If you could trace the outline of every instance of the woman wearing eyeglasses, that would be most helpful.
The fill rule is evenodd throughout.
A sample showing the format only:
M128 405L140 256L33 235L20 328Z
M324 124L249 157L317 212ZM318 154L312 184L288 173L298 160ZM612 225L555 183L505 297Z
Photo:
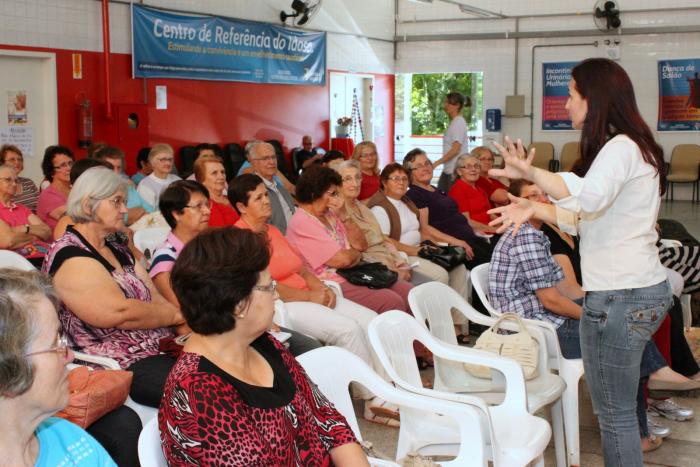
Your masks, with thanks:
M292 354L266 332L272 324L276 286L268 270L270 251L265 235L245 229L227 227L206 231L194 238L184 247L171 273L172 287L193 333L186 342L182 353L167 380L158 417L163 450L169 465L307 465L368 466L367 460L345 419L308 378Z
M457 160L455 170L458 177L448 194L448 196L456 201L459 210L466 218L474 231L484 234L494 233L496 231L487 224L492 220L487 211L493 207L490 202L487 193L479 187L477 183L480 177L480 162L478 158L470 154L463 154Z
M41 192L38 199L37 208L37 214L41 220L49 226L53 232L58 220L66 213L66 205L69 193L71 189L70 180L70 171L74 162L74 156L72 152L68 147L56 146L48 146L45 151L42 163L42 170L45 177L51 184Z
M362 178L361 183L361 187L358 199L362 201L368 199L379 190L380 183L379 176L379 167L378 154L376 146L372 141L363 141L355 147L351 158L358 162L360 169Z
M60 317L64 331L74 349L87 353L114 358L122 368L134 371L131 393L133 401L153 407L158 406L166 376L175 359L167 355L161 355L159 346L161 339L174 337L176 328L185 323L179 309L168 302L156 289L144 268L134 258L127 245L119 242L113 234L122 228L124 216L127 210L125 180L106 167L94 167L86 171L77 179L69 196L67 213L75 224L68 227L63 235L52 244L44 262L43 271L54 277L54 285L62 303Z
M34 181L28 178L18 176L24 170L24 161L22 152L19 147L9 144L5 144L0 149L0 165L8 165L12 167L16 170L18 181L18 190L14 198L14 202L22 205L34 212L36 211L39 193L39 191Z
M19 181L15 169L8 165L0 166L0 248L14 251L26 258L36 266L40 267L48 247L46 243L51 237L51 229L26 207L13 201Z
M60 325L54 304L56 300L48 280L37 272L25 272L12 269L0 269L0 414L0 449L2 465L15 466L49 466L66 465L117 466L101 445L83 429L63 419L52 416L65 407L69 399L67 364L73 360L73 354L59 334Z
M154 144L148 155L148 161L152 169L152 173L140 181L137 190L140 196L148 203L152 206L158 206L159 195L173 182L182 179L178 176L171 173L174 162L174 151L170 145L164 143Z
M367 247L367 243L361 231L347 229L344 222L331 210L331 206L340 207L343 201L339 192L342 182L340 175L330 168L314 166L304 171L297 182L296 197L299 207L291 219L285 236L301 255L307 269L322 280L331 280L339 283L345 298L362 305L378 313L394 309L409 311L407 296L413 285L400 279L390 288L377 289L351 284L335 272L339 268L349 268L359 263L362 258L362 253Z

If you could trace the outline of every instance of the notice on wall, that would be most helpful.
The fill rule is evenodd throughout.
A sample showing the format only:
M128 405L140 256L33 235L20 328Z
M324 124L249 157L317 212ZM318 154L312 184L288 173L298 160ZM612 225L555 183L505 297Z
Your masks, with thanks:
M542 130L570 130L573 128L568 113L565 108L566 102L568 98L568 87L571 76L571 72L573 68L578 62L557 62L553 63L543 63L543 70L542 75L543 79L542 126Z
M307 32L266 23L209 16L188 16L145 7L132 3L132 53L134 77L157 77L285 84L325 85L326 73L326 32Z
M25 90L7 90L7 109L8 125L25 125L28 123L27 110L27 95Z
M11 126L9 127L0 127L0 145L9 144L17 146L22 152L24 157L33 157L34 151L34 128L27 126Z
M700 59L676 59L674 60L659 60L658 65L659 87L659 100L658 131L700 131Z

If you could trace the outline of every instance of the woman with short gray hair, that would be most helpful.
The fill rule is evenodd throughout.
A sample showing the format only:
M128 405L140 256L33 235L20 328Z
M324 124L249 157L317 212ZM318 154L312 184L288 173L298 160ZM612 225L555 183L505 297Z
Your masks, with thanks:
M53 276L55 288L62 302L60 317L64 331L73 348L83 352L113 358L124 368L134 372L131 395L136 402L155 407L159 405L163 385L174 358L160 354L159 345L161 339L175 336L173 328L183 324L184 320L179 310L160 295L143 267L134 258L126 245L115 240L112 234L124 227L123 221L126 210L126 192L122 178L107 168L96 167L86 170L76 181L68 199L68 213L75 222L51 247L44 262L43 272Z
M11 269L0 269L0 411L3 415L0 419L0 449L3 465L29 465L33 466L76 465L115 466L114 462L102 446L80 427L53 415L64 408L69 400L67 364L73 360L73 354L60 332L60 325L56 313L54 297L48 280L37 272L28 272Z

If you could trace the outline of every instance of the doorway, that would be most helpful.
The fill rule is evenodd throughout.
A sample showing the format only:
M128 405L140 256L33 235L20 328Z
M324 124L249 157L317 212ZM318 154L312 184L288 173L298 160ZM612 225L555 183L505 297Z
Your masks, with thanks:
M23 151L24 165L22 176L33 179L38 186L43 178L41 163L44 150L48 145L58 144L56 65L56 58L54 53L7 50L0 50L0 84L0 109L5 109L0 117L0 144L15 144ZM19 108L23 105L24 109Z
M354 117L353 122L349 129L349 136L355 144L365 140L373 140L373 99L374 77L371 75L336 72L330 71L330 125L329 134L333 137L337 137L336 130L337 120L342 117Z

